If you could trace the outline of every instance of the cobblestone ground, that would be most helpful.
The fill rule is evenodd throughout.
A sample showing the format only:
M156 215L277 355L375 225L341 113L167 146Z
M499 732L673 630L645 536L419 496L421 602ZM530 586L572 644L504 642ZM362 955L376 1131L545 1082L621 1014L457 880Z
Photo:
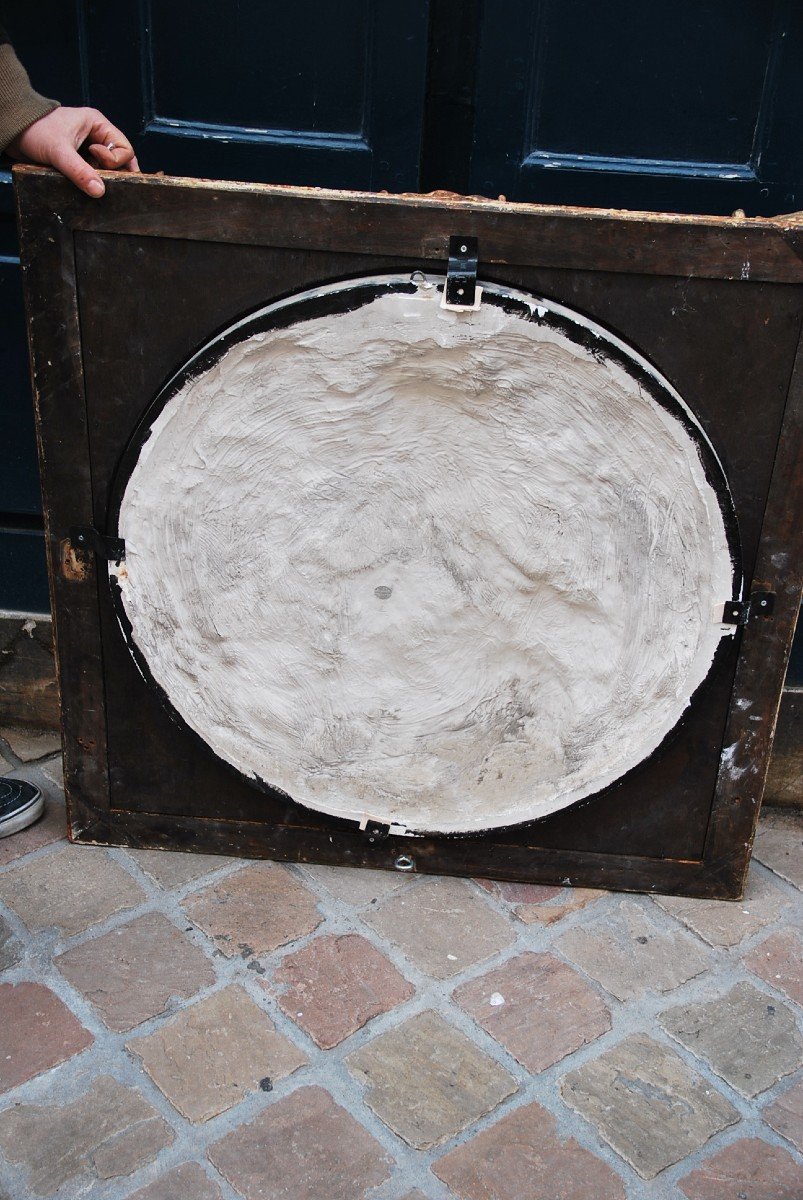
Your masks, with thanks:
M42 822L0 845L0 1200L90 1197L94 1200L645 1200L800 1200L803 1195L803 938L803 817L769 811L762 820L747 898L733 904L261 863L219 857L70 847L65 840L57 741L8 727L0 732L0 772L16 772L42 785L50 805Z

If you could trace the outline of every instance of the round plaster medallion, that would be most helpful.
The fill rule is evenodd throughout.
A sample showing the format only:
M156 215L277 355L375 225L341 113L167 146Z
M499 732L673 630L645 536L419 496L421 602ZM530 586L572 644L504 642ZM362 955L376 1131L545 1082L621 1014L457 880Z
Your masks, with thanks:
M486 284L478 311L453 313L440 307L440 287L385 277L339 284L288 298L239 322L198 353L158 396L121 474L118 529L127 546L124 566L114 569L128 638L142 667L208 748L251 780L282 790L306 806L357 821L374 820L415 832L471 832L534 820L605 788L650 755L677 723L709 671L722 635L721 606L736 593L728 489L712 447L676 392L640 355L587 318L546 300Z

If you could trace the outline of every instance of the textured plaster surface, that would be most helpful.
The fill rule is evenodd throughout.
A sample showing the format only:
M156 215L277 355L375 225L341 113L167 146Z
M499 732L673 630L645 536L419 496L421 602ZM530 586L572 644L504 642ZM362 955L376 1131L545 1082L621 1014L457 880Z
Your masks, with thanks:
M116 574L135 643L177 710L223 759L322 811L423 830L458 831L505 825L546 814L600 789L642 761L675 725L708 670L722 635L722 605L732 594L732 566L720 507L691 435L665 404L681 404L642 359L630 353L626 370L615 357L624 351L601 328L546 301L532 300L523 317L484 300L476 313L443 312L435 288L387 295L351 312L319 317L249 336L204 371L200 363L156 418L125 490L118 524L128 552Z

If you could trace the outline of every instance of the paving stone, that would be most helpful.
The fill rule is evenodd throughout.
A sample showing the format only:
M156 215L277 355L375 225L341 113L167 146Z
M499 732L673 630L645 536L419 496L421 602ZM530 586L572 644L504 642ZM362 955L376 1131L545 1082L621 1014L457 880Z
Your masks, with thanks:
M18 984L0 983L0 1091L5 1092L72 1057L90 1045L94 1039L73 1014L49 988L34 982L23 982Z
M17 621L17 627L0 657L0 720L7 724L29 722L35 726L57 727L60 719L58 688L50 634L50 623L39 622L31 637L22 630L22 625Z
M426 1010L357 1050L346 1058L347 1069L368 1088L366 1102L382 1121L409 1144L419 1149L429 1148L458 1133L517 1090L516 1082L509 1074L436 1013Z
M565 1076L560 1087L564 1101L594 1125L606 1142L646 1180L700 1148L715 1132L737 1122L740 1114L706 1080L690 1069L677 1054L642 1034L636 1034Z
M166 1010L172 997L189 998L215 981L213 967L203 952L181 933L161 914L149 913L70 950L55 959L59 971L99 1010L104 1023L113 1030L123 1032Z
M27 1194L50 1195L69 1181L70 1187L63 1195L78 1196L97 1181L129 1175L154 1159L160 1150L174 1141L174 1133L138 1090L126 1087L110 1076L97 1078L83 1097L63 1105L41 1105L21 1104L0 1114L0 1149L11 1163L18 1164L27 1177Z
M509 920L485 903L461 879L437 878L422 879L416 886L386 899L364 918L375 930L399 947L403 954L422 971L439 979L445 979L495 954L515 940Z
M20 918L31 931L40 931L54 927L64 938L79 933L117 912L137 906L146 898L144 893L123 868L113 861L105 850L97 848L65 846L48 855L39 857L14 867L0 875L0 897ZM24 835L19 834L5 840L12 841Z
M803 889L803 811L763 809L753 849L754 856L782 878Z
M14 935L10 927L4 918L0 917L0 972L7 970L17 964L20 960L22 952L22 945Z
M461 1200L610 1200L625 1200L626 1193L622 1181L610 1167L571 1138L564 1140L558 1135L554 1118L536 1102L507 1114L497 1123L433 1163L432 1170Z
M803 1194L803 1169L786 1150L769 1144L757 1138L746 1138L735 1142L711 1156L698 1168L680 1180L678 1186L690 1200L799 1200Z
M601 915L561 935L555 943L558 949L620 1000L628 1000L648 992L667 992L706 970L709 963L706 953L683 932L665 932L637 902L625 900Z
M128 1049L137 1054L154 1082L178 1111L194 1123L204 1122L236 1105L249 1094L259 1090L261 1081L282 1079L307 1062L306 1056L286 1038L277 1032L271 1020L238 984L225 988L192 1005L148 1036L127 1042Z
M192 921L214 939L222 953L229 957L261 956L313 931L322 921L313 894L282 866L265 863L258 863L242 869L181 902Z
M589 984L574 970L551 954L525 953L508 961L502 966L456 989L454 999L471 1015L527 1069L536 1073L546 1069L583 1045L594 1040L611 1028L610 1011Z
M528 925L537 923L548 926L600 899L609 893L596 889L578 888L566 888L560 890L557 898L538 903L531 903L524 905L517 905L514 910L516 917Z
M47 651L52 658L54 654L53 627L49 613L32 619L27 617L23 622L21 631L26 641L31 640Z
M126 1200L223 1200L221 1191L218 1185L209 1179L201 1167L195 1163L186 1163L159 1177L156 1181L132 1194Z
M127 853L140 868L146 873L162 888L170 890L182 887L203 877L213 871L225 866L231 866L242 860L222 855L199 854L157 850L127 850Z
M535 904L541 904L560 895L565 889L556 886L546 885L537 885L479 878L473 881L488 892L506 903L526 905Z
M371 903L410 883L409 877L403 874L386 871L323 865L305 866L304 871L317 883L321 884L336 898L344 902L359 906Z
M15 640L20 635L20 627L21 623L19 618L12 617L0 616L0 659L5 654L11 652L10 648Z
M49 794L45 799L44 813L34 824L19 832L0 840L0 868L5 866L44 846L60 841L66 842L67 832L66 810L63 801L55 801ZM25 777L25 772L19 771L20 777Z
M64 787L63 763L60 755L59 757L41 765L41 769L44 775L57 787L63 791Z
M422 1192L415 1188L413 1191L405 1193L404 1196L400 1197L400 1200L428 1200L427 1196Z
M803 1154L803 1077L801 1080L785 1093L779 1097L763 1111L762 1116L765 1122L793 1144Z
M60 752L62 747L60 733L56 730L45 730L37 729L27 726L6 726L0 726L0 735L8 744L13 753L23 762L29 762Z
M714 1071L745 1096L752 1097L768 1088L800 1065L803 1048L803 1037L798 1033L793 1013L773 997L747 983L740 983L724 995L701 1003L683 1005L667 1010L658 1019L665 1030L695 1054L709 1062Z
M253 1121L236 1129L211 1147L207 1154L217 1169L246 1200L361 1200L389 1177L393 1162L376 1140L320 1087L305 1087L267 1108Z
M410 998L415 990L386 958L366 939L354 933L340 936L319 936L305 948L285 957L274 974L275 983L288 989L277 997L282 1010L322 1048L332 1048L372 1019Z
M0 655L12 650L17 643L26 643L31 640L35 640L41 647L50 651L52 656L52 624L49 614L41 614L31 617L21 614L15 615L0 615Z
M602 890L543 885L522 884L478 878L473 881L499 899L511 905L516 916L527 925L537 923L548 925L608 894Z
M764 874L751 870L745 895L741 901L735 902L663 896L653 898L660 907L691 929L712 946L732 947L776 919L789 900Z
M744 957L744 963L752 971L768 983L784 992L799 1005L803 1005L803 941L800 936L791 930L782 930L771 935Z

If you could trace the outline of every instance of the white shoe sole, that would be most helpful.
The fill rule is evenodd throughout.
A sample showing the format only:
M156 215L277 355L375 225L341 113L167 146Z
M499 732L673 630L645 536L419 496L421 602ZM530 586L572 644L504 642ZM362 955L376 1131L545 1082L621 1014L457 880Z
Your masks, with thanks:
M40 794L30 801L30 803L0 823L0 838L5 837L20 831L35 822L42 813L44 808L44 797Z

